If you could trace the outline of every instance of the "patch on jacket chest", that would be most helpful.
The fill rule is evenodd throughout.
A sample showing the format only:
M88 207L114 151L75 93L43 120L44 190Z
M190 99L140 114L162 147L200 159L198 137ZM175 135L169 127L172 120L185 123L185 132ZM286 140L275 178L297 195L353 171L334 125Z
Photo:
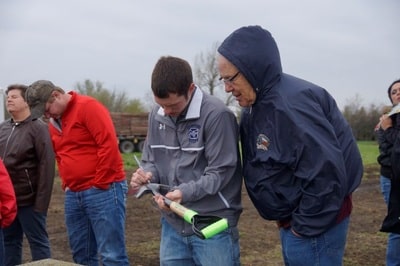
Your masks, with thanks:
M259 134L257 138L257 142L256 145L257 149L263 150L267 151L270 144L270 140L267 136L263 134Z
M194 143L198 142L199 136L199 132L200 126L198 125L191 125L188 130L188 135L189 143Z

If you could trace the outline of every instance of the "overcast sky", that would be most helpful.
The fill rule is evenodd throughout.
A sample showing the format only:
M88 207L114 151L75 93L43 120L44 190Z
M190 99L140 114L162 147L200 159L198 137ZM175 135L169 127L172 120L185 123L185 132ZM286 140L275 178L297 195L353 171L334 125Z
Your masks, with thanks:
M214 43L221 42L233 31L241 26L260 25L271 32L279 46L284 72L306 79L327 89L342 107L358 95L362 105L377 104L388 104L387 88L393 80L400 78L400 1L396 0L275 0L251 0L241 1L209 0L192 1L188 0L162 0L156 1L114 0L0 0L0 88L4 89L12 83L24 83L28 85L39 79L47 79L67 90L74 89L76 83L86 79L103 82L103 86L111 90L124 91L132 98L143 98L150 89L150 77L154 65L160 56L169 55L181 57L189 61L193 66L195 57L210 50Z

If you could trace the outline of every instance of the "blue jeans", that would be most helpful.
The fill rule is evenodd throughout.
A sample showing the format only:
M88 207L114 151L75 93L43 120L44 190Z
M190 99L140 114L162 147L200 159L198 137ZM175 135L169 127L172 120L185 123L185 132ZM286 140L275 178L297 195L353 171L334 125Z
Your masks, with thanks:
M386 254L386 265L389 266L400 265L400 234L390 233L389 232ZM381 190L385 203L388 204L391 186L391 181L388 177L380 176L380 180Z
M125 244L125 226L126 196L128 188L126 181L112 183L107 190L98 189L93 187L83 191L75 192L67 190L65 196L65 218L70 247L72 251L73 259L75 263L86 265L95 266L99 265L99 255L102 265L106 266L115 265L122 266L129 265Z
M22 207L18 206L17 215L14 221L9 227L3 229L4 236L5 258L5 265L12 266L17 265L22 263L22 251L23 235L25 235L29 243L32 259L34 261L49 258L51 257L51 253L49 240L47 231L46 230L46 222L47 214L34 211L33 206Z
M5 255L4 250L4 244L3 231L1 227L0 228L0 266L4 266L5 265L5 261L4 259Z
M346 241L346 239L349 223L349 217L346 217L341 223L337 224L324 233L316 237L298 237L293 234L290 228L285 229L283 228L280 229L280 235L282 247L282 251L285 265L296 266L315 266L319 265L326 266L337 266L342 265Z
M240 258L239 235L237 227L231 227L211 238L203 240L194 235L190 236L183 236L176 232L167 222L163 217L161 220L162 227L160 249L160 266L189 266L193 265L212 266L231 266L240 265Z

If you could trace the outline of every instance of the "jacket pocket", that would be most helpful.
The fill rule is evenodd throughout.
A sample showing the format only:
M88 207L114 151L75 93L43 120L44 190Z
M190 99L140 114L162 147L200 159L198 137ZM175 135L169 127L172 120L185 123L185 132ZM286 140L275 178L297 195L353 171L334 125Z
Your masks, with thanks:
M31 192L33 193L34 191L32 184L32 183L29 173L28 169L23 170L25 171L25 173L27 181L28 184Z

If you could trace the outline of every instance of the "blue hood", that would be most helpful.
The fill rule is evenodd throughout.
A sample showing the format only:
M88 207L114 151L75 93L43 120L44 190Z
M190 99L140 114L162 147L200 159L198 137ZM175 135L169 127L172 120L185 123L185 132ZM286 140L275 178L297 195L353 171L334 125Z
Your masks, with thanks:
M255 90L258 93L269 90L279 80L282 73L282 69L279 51L276 43L270 32L258 26L246 26L238 29L229 35L224 41L218 49L218 52L236 66L241 73L245 77Z

